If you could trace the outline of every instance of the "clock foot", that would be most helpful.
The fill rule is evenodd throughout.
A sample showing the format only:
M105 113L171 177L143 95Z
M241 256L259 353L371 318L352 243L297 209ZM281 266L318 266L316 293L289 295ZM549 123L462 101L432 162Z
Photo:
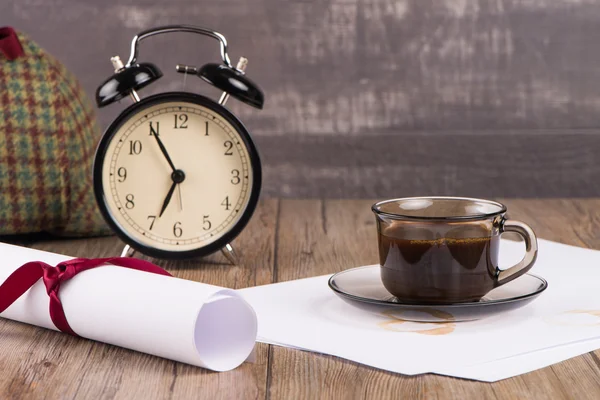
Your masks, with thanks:
M235 252L233 248L230 244L226 244L221 250L222 253L232 265L238 265L238 260Z
M128 245L125 245L121 253L121 257L133 257L136 252L136 250L132 248Z

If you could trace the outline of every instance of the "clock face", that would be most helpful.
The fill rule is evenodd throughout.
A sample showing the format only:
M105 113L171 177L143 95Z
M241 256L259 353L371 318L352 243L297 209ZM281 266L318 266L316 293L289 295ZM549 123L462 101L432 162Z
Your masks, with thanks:
M203 97L191 94L172 93L154 96L132 106L109 128L98 149L95 167L96 194L102 211L109 222L131 246L150 255L169 257L200 255L215 251L233 239L246 223L255 208L260 184L260 167L258 156L246 130L237 119L224 108Z

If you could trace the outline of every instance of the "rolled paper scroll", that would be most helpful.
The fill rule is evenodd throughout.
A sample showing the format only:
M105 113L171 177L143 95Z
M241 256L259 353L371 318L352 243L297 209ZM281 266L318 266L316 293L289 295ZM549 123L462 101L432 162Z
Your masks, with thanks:
M251 354L256 340L257 330L256 314L249 304L235 291L215 286L112 265L106 265L83 271L61 285L59 295L66 319L74 332L83 337L185 363L217 371L225 371L237 367ZM41 278L28 291L5 310L0 316L49 329L58 330L50 318L49 309L49 298ZM53 266L72 257L0 243L0 282L4 282L20 266L32 261L41 261Z

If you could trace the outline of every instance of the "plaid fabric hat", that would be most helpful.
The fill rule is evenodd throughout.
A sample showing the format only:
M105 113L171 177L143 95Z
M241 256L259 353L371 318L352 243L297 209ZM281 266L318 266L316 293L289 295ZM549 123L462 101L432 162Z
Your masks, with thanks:
M91 170L95 145L100 136L93 109L79 84L63 65L24 35L8 27L0 29L0 235L45 232L73 236L105 234L109 231L97 208L93 193Z

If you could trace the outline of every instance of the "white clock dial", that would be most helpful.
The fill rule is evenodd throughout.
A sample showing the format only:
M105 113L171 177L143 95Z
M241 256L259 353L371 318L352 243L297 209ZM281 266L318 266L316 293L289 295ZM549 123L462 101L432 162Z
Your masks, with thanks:
M227 234L239 222L250 200L253 183L252 165L248 148L239 133L223 116L209 108L188 101L166 101L140 110L136 114L129 115L125 123L121 124L106 147L101 172L104 202L113 222L133 240L147 247L165 251L180 252L191 251L210 244ZM176 171L176 176L158 142L162 144Z

